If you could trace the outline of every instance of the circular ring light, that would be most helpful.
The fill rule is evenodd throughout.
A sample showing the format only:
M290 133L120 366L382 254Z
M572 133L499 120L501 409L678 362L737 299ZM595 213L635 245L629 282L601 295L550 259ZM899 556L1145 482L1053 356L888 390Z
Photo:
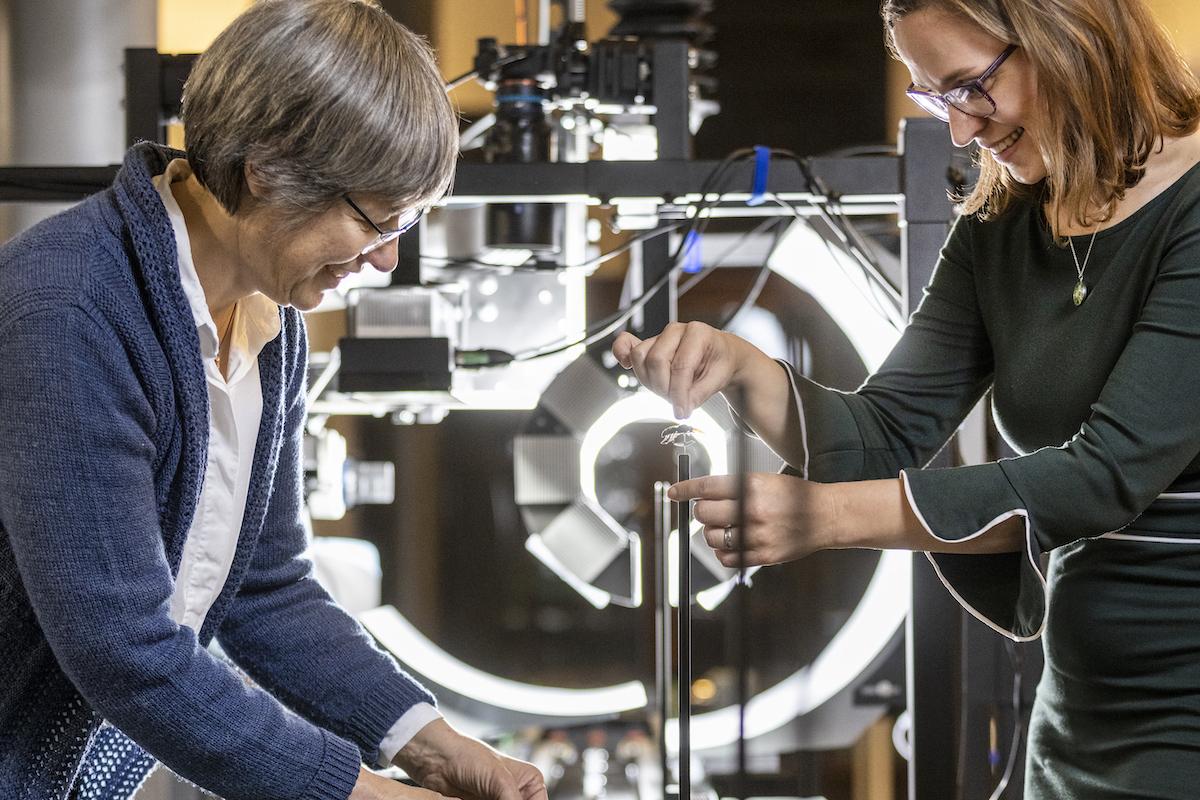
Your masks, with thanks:
M535 685L501 678L468 665L443 650L418 631L416 627L392 606L382 606L358 615L359 619L372 635L407 668L425 682L450 692L454 697L443 697L443 703L455 707L464 716L474 735L495 732L494 721L501 726L517 724L562 724L613 717L621 713L644 708L648 700L644 686L637 681L590 689L573 689ZM499 720L490 720L496 713L487 713L485 709L499 710L503 717Z
M645 390L628 391L588 355L582 356L560 373L546 390L528 427L514 442L515 497L529 532L525 548L597 608L613 603L634 607L641 605L641 541L637 532L624 529L599 503L596 481L597 461L603 448L625 427L640 422L676 423L669 403ZM694 413L690 421L697 428L696 443L707 455L713 474L727 474L732 452L726 431L734 427L726 403L716 396ZM702 540L702 524L692 524L693 554L700 569L696 569L694 588L699 602L710 609L729 593L736 573L722 565ZM758 452L758 468L776 470L783 463L758 441L751 447Z
M629 425L646 422L670 425L679 423L668 400L642 389L614 403L589 428L580 446L579 463L580 489L584 496L598 505L595 472L600 453L618 432ZM702 538L703 524L693 519L689 532L693 556L713 576L703 583L716 579L717 583L694 592L695 600L708 611L714 608L727 597L736 581L736 572L721 565ZM731 443L725 429L705 407L700 407L685 422L694 427L694 439L708 457L711 475L728 475ZM678 530L671 530L667 547L670 582L668 593L673 605L678 605L678 550L674 543L678 535ZM757 568L748 571L751 575Z
M595 467L602 448L624 427L641 422L661 422L665 425L676 424L670 402L644 389L617 401L601 414L586 432L580 445L579 458L579 479L581 492L592 501L598 503L596 487ZM694 438L708 456L712 474L728 474L727 439L724 428L703 408L699 408L686 422L694 426Z

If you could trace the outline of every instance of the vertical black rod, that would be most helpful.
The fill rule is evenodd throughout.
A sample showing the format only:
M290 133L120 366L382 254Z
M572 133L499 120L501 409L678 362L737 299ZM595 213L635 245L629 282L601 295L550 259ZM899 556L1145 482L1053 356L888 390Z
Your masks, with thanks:
M737 797L743 800L749 796L745 721L747 700L749 695L749 632L750 622L748 588L746 578L745 547L747 485L748 441L744 433L735 428L737 497L735 527L738 558L738 572L735 601L735 611L738 630L736 635L738 726L737 757ZM736 401L738 408L746 408L744 390L738 390Z
M127 48L124 53L125 85L125 111L126 147L131 146L139 141L165 142L162 127L162 58L155 48Z
M663 160L672 159L690 159L692 155L692 140L689 124L691 102L691 69L689 64L691 45L685 40L658 40L653 43L653 64L652 79L653 103L657 109L654 120L658 138L658 158Z
M690 648L691 628L690 532L692 517L692 504L690 500L679 501L678 516L678 606L679 612L678 635L678 697L679 707L678 722L679 736L678 759L678 797L682 800L690 800L690 702L691 680L691 652ZM678 455L677 465L678 481L690 480L690 457L685 451Z
M746 466L749 462L749 441L744 433L736 430L737 444L738 496L737 527L738 539L738 585L737 589L738 641L738 798L745 800L750 794L749 779L746 775L746 702L750 697L750 606L749 585L746 581L745 538L743 532L746 528ZM738 389L738 408L745 408L745 389Z
M671 709L672 642L671 625L671 609L668 589L669 583L669 566L668 549L671 515L671 505L665 494L670 485L665 482L655 482L654 588L655 596L655 683L658 712L658 738L660 763L662 771L662 792L665 799L670 778L670 764L665 732Z

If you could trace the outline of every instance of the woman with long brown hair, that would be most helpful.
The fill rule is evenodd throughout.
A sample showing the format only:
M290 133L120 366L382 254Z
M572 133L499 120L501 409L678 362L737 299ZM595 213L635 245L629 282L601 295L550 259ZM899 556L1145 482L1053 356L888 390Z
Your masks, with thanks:
M890 47L911 73L910 97L948 123L955 145L978 145L981 177L969 193L918 310L886 363L853 394L828 390L771 359L746 342L698 323L675 324L645 342L625 333L613 344L617 359L685 416L714 393L736 388L741 418L791 466L783 475L750 475L745 530L735 530L734 480L719 475L674 486L678 498L693 498L708 542L730 566L743 546L748 564L780 563L822 548L868 547L925 550L949 590L982 622L1017 641L1043 636L1046 663L1029 730L1026 799L1195 798L1200 777L1200 369L1200 85L1141 0L885 0L882 9ZM1019 456L990 464L922 470L988 389L998 427Z

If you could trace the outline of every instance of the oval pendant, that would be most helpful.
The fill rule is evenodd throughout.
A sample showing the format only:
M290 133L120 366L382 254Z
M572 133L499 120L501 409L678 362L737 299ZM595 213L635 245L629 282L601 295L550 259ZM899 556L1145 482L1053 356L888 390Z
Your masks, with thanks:
M1078 307L1083 303L1087 296L1088 290L1082 281L1079 281L1075 287L1072 296L1074 305Z

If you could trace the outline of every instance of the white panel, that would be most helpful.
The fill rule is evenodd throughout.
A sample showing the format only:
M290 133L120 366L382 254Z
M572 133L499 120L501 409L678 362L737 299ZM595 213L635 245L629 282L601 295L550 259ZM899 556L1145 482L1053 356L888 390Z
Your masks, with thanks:
M627 547L628 535L605 512L580 498L552 521L541 534L541 539L563 566L587 583L592 581Z
M629 394L617 387L613 379L589 357L584 356L577 359L563 370L546 389L541 398L541 405L549 410L576 435L583 436L592 426L595 421L616 402Z
M521 505L570 504L579 492L579 442L571 436L536 436L520 435L514 439L514 475L516 504Z

